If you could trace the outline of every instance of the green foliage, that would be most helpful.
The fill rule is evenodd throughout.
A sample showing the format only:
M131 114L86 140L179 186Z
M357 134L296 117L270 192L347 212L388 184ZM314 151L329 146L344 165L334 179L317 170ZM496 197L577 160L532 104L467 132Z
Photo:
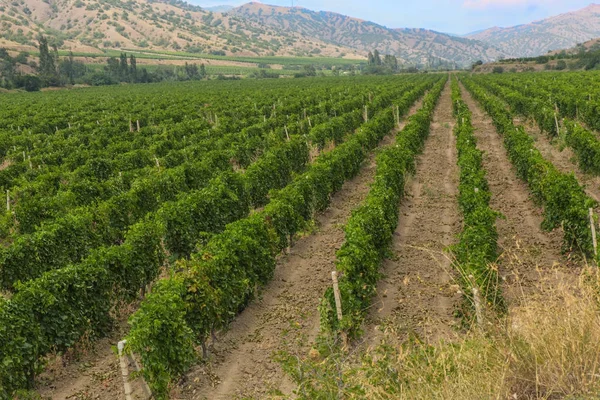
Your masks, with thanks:
M600 142L594 134L570 118L580 119L592 126L596 126L596 109L589 96L587 101L578 100L582 97L580 93L562 93L562 90L569 92L579 84L573 85L569 80L568 85L558 84L560 91L546 80L542 80L541 86L531 81L531 77L520 78L507 81L503 79L498 79L493 82L481 82L486 87L509 103L514 111L526 117L533 117L543 131L547 131L553 136L558 134L557 129L561 116L566 117L563 121L566 128L564 139L566 145L572 148L577 157L580 168L584 171L596 175L600 175L600 160L598 156L600 149ZM552 98L556 99L553 106L552 102ZM576 75L571 78L576 79Z
M596 175L600 175L600 142L595 134L584 128L575 122L571 121L565 121L566 128L567 132L565 138L566 144L572 148L577 157L579 166L584 171Z
M396 144L388 147L378 154L376 161L377 165L375 180L364 203L354 210L345 228L345 242L337 253L337 269L342 273L339 281L342 303L343 320L338 322L332 289L328 289L321 306L321 328L326 331L347 331L352 335L357 335L379 278L379 266L387 251L398 221L398 205L404 193L405 176L414 170L415 157L419 154L428 135L433 112L447 79L440 79L424 98L423 106L415 115L410 117L406 126L397 136ZM405 95L399 103L399 114L405 114L410 106L424 91L416 90ZM393 126L393 111L389 110L387 123ZM378 123L385 123L382 118Z
M186 293L186 288L183 279L175 277L163 280L153 288L152 292L142 304L139 312L132 317L132 322L140 328L130 333L128 340L128 346L134 346L138 343L144 343L146 347L145 358L144 362L155 367L151 369L145 368L145 374L156 399L166 399L172 376L180 374L188 368L196 358L194 347L194 334L185 322L185 311L186 305L183 299ZM170 343L171 350L168 354L163 352L163 344L166 340Z
M456 80L452 80L452 95L453 111L457 121L454 131L457 139L458 163L460 169L459 182L459 205L463 215L463 228L460 234L458 243L452 249L455 256L455 266L458 271L465 301L461 310L462 316L473 320L475 311L472 290L475 286L486 300L487 306L491 309L501 312L505 311L505 305L501 294L499 278L496 269L491 266L497 259L497 243L498 235L495 224L498 213L489 207L491 195L486 177L486 172L482 164L482 152L477 147L477 142L471 122L471 113L467 106L461 98L460 89Z
M316 212L324 210L328 205L332 194L341 188L344 182L357 174L365 157L394 126L393 110L387 108L377 114L356 133L329 152L322 154L284 188L272 192L264 209L228 225L223 232L213 236L186 262L181 265L180 271L174 279L183 279L185 287L184 301L185 307L168 316L161 315L165 326L172 327L174 338L190 328L197 343L203 346L212 331L224 328L251 300L257 288L270 280L273 274L277 254L290 244L291 239L311 220ZM164 371L171 373L170 380L180 375L188 364L181 364L179 355L187 352L181 346L190 346L183 342L163 341L172 334L163 330L158 337L156 332L148 332L147 325L158 317L153 310L164 310L163 298L169 299L182 293L179 287L171 289L172 294L165 297L148 296L142 309L131 318L132 327L129 339L132 349L141 355L144 366L144 376L150 381L161 375L160 382L153 383L158 390L157 396L165 396L168 385L162 378ZM412 90L407 100L415 98L433 84L434 77ZM173 286L167 282L160 282L161 289ZM184 328L180 323L181 319L187 321ZM148 343L155 343L149 351ZM164 320L172 318L173 322Z
M164 343L163 331L173 330L174 348L153 347L146 366L157 391L164 394L170 381L196 358L191 344L202 344L208 331L225 326L252 298L256 287L271 279L275 256L315 213L327 207L332 192L339 189L345 180L357 173L362 161L393 123L393 112L387 108L394 97L399 97L415 87L425 91L435 76L388 78L359 78L349 86L349 80L325 80L321 83L272 84L266 89L251 82L222 83L212 89L209 82L198 96L196 88L178 87L178 91L141 88L119 99L119 89L109 92L105 104L96 88L89 96L82 92L44 93L46 116L39 113L40 105L14 95L0 114L0 150L14 163L0 172L0 182L10 189L11 212L1 217L4 246L0 274L4 287L13 292L10 300L2 300L0 314L0 381L9 397L17 388L30 388L49 351L65 351L84 337L95 338L106 334L112 326L111 311L118 302L134 300L176 258L172 283L158 283L143 310L149 317L135 322L137 343ZM322 154L316 162L308 166L308 150L312 145L311 121L316 126L331 124L318 139L339 145L332 151ZM361 121L359 109L368 104L370 120L358 134L350 135ZM141 131L130 132L130 119L141 121ZM270 200L263 210L249 215L251 207L261 203ZM74 121L64 118L77 112L83 116L77 128ZM151 324L157 319L165 323L152 332ZM114 108L112 113L103 113L107 104ZM253 205L251 193L261 193ZM243 168L234 173L231 162ZM225 291L229 280L235 285Z
M535 147L533 140L522 127L515 127L510 113L503 102L483 89L472 80L463 76L462 80L467 88L482 105L490 115L498 131L503 137L509 158L515 167L519 177L527 182L534 197L544 208L544 219L542 227L548 231L562 226L564 233L564 250L574 249L589 255L592 251L591 233L589 229L588 208L594 206L595 202L587 196L583 188L572 174L565 174L558 171L552 164L547 161Z
M492 82L486 82L484 86L494 94L506 100L513 112L525 117L532 117L537 122L538 126L542 132L546 132L552 136L558 135L556 123L556 115L553 107L546 102L540 100L503 87Z

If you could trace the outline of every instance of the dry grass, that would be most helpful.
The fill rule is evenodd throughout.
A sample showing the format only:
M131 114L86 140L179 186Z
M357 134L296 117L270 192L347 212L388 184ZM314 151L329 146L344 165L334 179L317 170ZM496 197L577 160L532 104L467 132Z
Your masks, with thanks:
M600 303L600 285L596 270L586 270L577 284L567 280L541 283L535 294L524 295L518 305L511 308L508 314L484 332L474 329L457 342L428 345L412 337L399 346L393 345L401 334L389 328L382 345L368 350L362 355L335 354L314 360L293 365L294 370L302 373L294 375L299 384L300 398L345 399L520 399L600 399L600 320L598 310ZM326 354L323 345L320 354Z

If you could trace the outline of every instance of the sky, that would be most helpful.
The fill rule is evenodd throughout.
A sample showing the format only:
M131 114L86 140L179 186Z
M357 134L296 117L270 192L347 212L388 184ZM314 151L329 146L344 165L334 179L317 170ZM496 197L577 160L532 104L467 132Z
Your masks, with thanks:
M263 0L264 3L283 6L295 5L318 11L331 11L375 22L390 28L425 28L447 33L464 34L495 26L506 27L530 22L566 12L580 9L590 4L594 0L419 0L415 1L391 0ZM235 6L243 4L251 0L187 0L194 4L206 7L225 4Z

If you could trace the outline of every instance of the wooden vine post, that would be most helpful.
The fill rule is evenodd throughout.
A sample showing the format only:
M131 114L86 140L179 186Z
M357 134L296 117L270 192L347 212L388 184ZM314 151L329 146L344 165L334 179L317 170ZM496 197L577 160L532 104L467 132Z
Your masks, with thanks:
M592 238L593 247L595 259L596 259L598 254L597 249L597 241L595 225L593 208L589 208L589 213L590 223Z
M124 388L125 398L127 400L132 400L132 390L131 385L129 381L129 372L128 363L124 354L124 348L126 341L122 340L124 341L119 341L117 346L118 350L118 354Z
M339 285L338 280L337 271L332 271L332 276L334 295L336 307L337 317L339 321L341 321L343 317L341 303L341 295L339 289Z
M332 271L331 276L332 274L333 288L336 307L336 311L338 320L341 323L343 316L342 312L341 297L338 280L338 275L337 271ZM345 348L347 344L347 338L346 333L342 331L342 335L343 347Z
M483 312L480 294L479 289L474 285L473 284L472 290L473 296L476 315L477 323L480 329L483 329L484 325L484 321Z
M125 400L133 400L133 390L129 381L129 366L131 362L134 365L136 372L140 372L141 370L140 366L137 360L133 355L129 354L125 354L124 348L127 341L123 340L117 343L119 361L123 380L124 388ZM146 395L146 399L153 398L152 392L150 388L142 376L141 379L142 387Z
M481 293L476 283L475 279L473 275L469 275L469 280L471 285L471 289L473 297L473 302L475 310L476 319L478 327L482 330L484 329L485 320L484 311L484 305L481 298Z

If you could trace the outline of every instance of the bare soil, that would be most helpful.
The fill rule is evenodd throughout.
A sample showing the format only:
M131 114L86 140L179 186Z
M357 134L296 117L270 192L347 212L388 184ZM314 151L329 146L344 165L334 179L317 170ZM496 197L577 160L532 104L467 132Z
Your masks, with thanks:
M493 126L491 118L482 110L466 89L462 88L462 96L473 114L473 121L478 148L485 152L483 159L483 166L487 172L487 177L492 194L490 206L503 215L496 223L499 236L498 243L501 254L497 264L500 276L503 281L503 295L511 305L517 305L524 296L539 291L542 281L560 281L569 280L578 273L577 262L566 258L561 252L563 234L561 228L548 233L542 230L541 225L543 220L542 209L534 203L526 183L519 179L509 160L501 137Z
M456 237L461 228L461 218L458 206L458 171L450 88L449 83L442 93L441 98L434 113L429 135L422 154L418 159L416 173L407 185L407 191L400 207L398 226L391 248L394 257L385 261L382 270L385 277L378 284L377 293L365 327L364 343L374 345L381 339L383 331L392 325L400 340L408 333L416 334L420 339L429 340L448 339L454 335L455 320L453 312L461 297L458 293L458 286L454 284L451 258L445 249L456 241Z
M118 358L115 351L117 343L125 336L127 329L126 317L119 320L117 329L108 337L94 343L87 343L83 340L75 351L71 351L65 355L56 355L49 358L49 363L45 371L37 380L36 390L44 398L50 398L54 400L65 400L120 399L124 398L124 387ZM146 399L140 380L132 380L133 399ZM134 371L134 365L129 365L130 373Z

